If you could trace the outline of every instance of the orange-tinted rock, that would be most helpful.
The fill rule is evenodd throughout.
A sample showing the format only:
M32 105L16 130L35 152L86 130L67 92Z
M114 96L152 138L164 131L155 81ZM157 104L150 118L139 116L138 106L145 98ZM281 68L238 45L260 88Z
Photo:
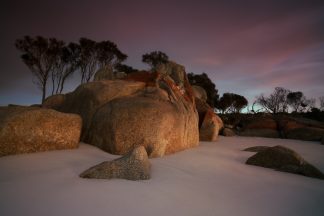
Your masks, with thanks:
M199 131L199 136L201 141L215 141L217 140L220 129L223 127L223 123L221 119L214 113L212 109L209 109L206 113L202 122L202 124Z
M256 117L251 121L247 123L244 127L244 129L266 129L277 130L277 123L273 118L267 117Z
M99 108L103 105L114 99L134 94L145 87L145 84L142 82L134 82L118 80L107 80L103 81L99 81L82 84L74 91L65 95L64 103L56 110L68 113L73 113L77 114L81 116L83 121L81 139L83 140L91 123L93 115L97 110Z
M61 113L54 110L30 107L2 107L0 110L0 156L25 153L29 153L53 150L70 149L77 148L79 144L80 135L82 122L80 117L78 115Z
M124 154L130 151L135 146L143 145L146 149L150 157L160 157L166 154L172 153L189 148L197 146L199 141L198 136L198 117L195 108L183 99L177 97L180 96L175 94L172 96L167 94L164 90L154 87L149 87L137 95L116 99L101 107L94 116L92 124L86 141L91 144L95 145L108 152L115 154Z

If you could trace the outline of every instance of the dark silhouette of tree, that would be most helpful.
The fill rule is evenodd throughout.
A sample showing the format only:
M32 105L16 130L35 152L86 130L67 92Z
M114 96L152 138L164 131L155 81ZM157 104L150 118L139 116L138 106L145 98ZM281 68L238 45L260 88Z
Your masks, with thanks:
M92 76L93 76L97 69L96 47L96 42L92 40L85 38L80 38L79 43L80 56L79 60L78 65L80 69L81 77L81 83L89 82Z
M233 108L234 112L238 113L242 111L241 110L248 106L248 100L243 96L236 94L233 95L234 99Z
M59 48L57 54L54 68L52 71L52 95L62 93L64 86L65 82L73 73L77 68L78 66L80 55L80 50L78 45L74 43L71 43L67 46L66 47L63 42Z
M120 72L125 72L127 74L135 72L139 71L138 70L132 67L125 64L124 64L119 63L115 65L114 69Z
M159 65L164 64L166 64L169 60L168 56L164 53L160 51L152 51L154 52L147 53L142 56L142 62L143 62L151 66L151 69L156 69Z
M311 100L307 100L305 96L304 96L302 92L298 91L299 92L290 92L287 96L287 100L289 105L292 107L293 111L297 112L301 112L305 110L310 104L311 106L312 101Z
M34 37L26 36L22 39L17 39L15 43L16 48L22 52L21 58L33 74L35 77L34 83L41 89L42 93L42 102L45 100L47 83L50 75L50 73L54 66L56 59L57 50L61 42L54 38L50 38L48 39L40 36Z
M316 99L312 98L311 99L307 99L302 92L298 91L299 92L290 92L287 96L287 101L288 103L292 108L294 112L300 112L309 111L313 108L315 107Z
M81 83L89 82L95 73L98 69L107 66L115 67L113 66L120 63L128 57L118 49L116 44L112 42L108 41L96 42L92 40L85 38L80 38L79 43L80 56L79 61L79 66L81 74Z
M114 43L110 41L101 41L96 44L96 52L97 58L99 65L100 68L102 68L106 66L110 66L113 67L118 64L127 59L128 56L120 51L115 43Z
M224 93L222 97L221 97L216 105L216 108L220 110L221 110L222 113L227 113L232 112L239 113L244 108L248 105L248 103L247 99L243 96L237 94L231 93Z
M319 97L319 100L320 110L324 111L324 96L320 96L322 97Z
M284 88L280 87L276 87L273 93L266 97L262 94L261 95L257 97L257 103L265 109L265 110L274 114L281 112L286 112L288 111L288 107L287 96L290 92L290 91Z
M198 74L189 73L188 75L188 79L191 85L196 85L201 87L204 88L207 94L207 102L211 107L215 107L215 105L217 102L219 98L218 91L216 88L215 84L212 82L206 73Z

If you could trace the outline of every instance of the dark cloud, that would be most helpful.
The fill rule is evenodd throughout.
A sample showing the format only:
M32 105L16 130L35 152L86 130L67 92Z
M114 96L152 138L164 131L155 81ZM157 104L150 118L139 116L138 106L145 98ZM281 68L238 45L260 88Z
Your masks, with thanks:
M198 73L205 72L209 74L221 92L233 92L245 95L252 101L254 97L262 92L268 92L278 85L304 91L307 95L317 97L324 94L323 80L324 24L324 1L320 0L224 0L220 1L210 0L175 0L165 1L139 0L135 1L117 0L88 1L84 0L74 1L49 1L33 0L25 1L10 0L1 2L0 13L0 23L4 30L1 37L0 63L1 67L0 92L0 104L8 103L9 99L14 98L19 103L35 97L37 90L31 82L32 78L28 70L19 59L19 54L13 46L14 40L25 35L42 35L48 37L55 37L69 41L75 41L82 36L98 40L108 39L117 43L121 50L129 55L128 64L141 68L147 67L140 62L142 54L148 51L160 49L165 52L173 59L185 65L188 71ZM79 78L75 76L68 89L72 89Z

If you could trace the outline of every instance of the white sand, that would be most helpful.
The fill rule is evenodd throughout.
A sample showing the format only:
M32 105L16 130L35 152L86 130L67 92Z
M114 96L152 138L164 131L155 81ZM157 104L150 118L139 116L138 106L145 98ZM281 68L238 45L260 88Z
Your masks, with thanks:
M235 137L231 138L220 137L219 141L215 143L202 142L200 147L157 159L151 159L152 165L152 176L151 180L137 182L117 179L111 180L92 180L79 178L78 174L90 167L100 162L118 157L104 152L90 145L82 144L79 149L12 156L0 158L0 216L28 215L37 216L62 216L67 215L86 216L144 215L190 216L220 216L224 215L233 216L278 216L287 215L324 216L324 181L244 164L247 158L254 153L240 151L244 148L257 145L265 145L272 146L280 144L291 148L295 150L311 163L324 171L324 146L318 143L275 139Z

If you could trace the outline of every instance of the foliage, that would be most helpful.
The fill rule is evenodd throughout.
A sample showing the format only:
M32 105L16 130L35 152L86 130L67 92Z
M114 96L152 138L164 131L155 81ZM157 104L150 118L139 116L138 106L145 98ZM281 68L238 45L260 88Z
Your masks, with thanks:
M290 91L284 88L280 87L276 87L273 93L271 94L267 97L262 94L259 96L257 98L256 102L265 109L265 110L274 114L276 114L280 112L287 112L288 110L288 105L287 96L290 92Z
M216 88L215 84L212 82L206 73L198 74L189 73L188 75L188 79L191 85L196 85L201 87L204 88L207 94L207 102L211 107L215 107L215 105L217 102L219 98L218 91Z
M81 83L89 82L97 70L101 68L106 66L110 66L114 67L115 65L120 63L125 60L126 60L127 56L118 49L115 43L107 41L96 42L90 39L84 38L80 38L78 46L80 51L80 56L78 64L81 74Z
M119 63L115 65L114 69L120 72L125 72L126 74L135 73L133 72L138 72L138 70L132 67L125 64Z
M320 110L323 111L324 111L324 96L320 96L322 97L319 97L320 106Z
M77 68L78 67L78 63L80 52L80 51L77 45L73 43L71 43L67 46L63 43L62 43L58 50L58 52L56 56L56 60L51 74L52 82L52 95L62 93L64 86L65 81L70 77Z
M160 51L152 51L154 52L147 53L142 56L142 62L146 63L146 64L150 65L153 70L157 68L158 66L162 64L166 64L169 60L168 56L164 53Z
M244 108L248 105L248 103L247 99L243 96L237 94L231 93L224 93L222 97L221 97L216 105L216 108L222 111L222 113L238 113Z
M314 104L313 99L311 99L307 100L305 96L304 96L302 92L298 91L299 92L290 92L287 96L287 100L288 104L292 107L295 112L300 112L305 111L306 108L310 106L314 106Z
M97 42L86 38L80 38L79 43L69 43L67 46L64 41L58 40L54 38L45 38L40 36L34 37L26 36L22 39L17 39L15 43L16 48L22 52L21 58L33 74L35 77L34 83L42 90L42 103L45 99L48 80L51 77L52 85L52 95L55 94L62 93L65 81L78 69L80 69L81 75L81 83L88 82L99 68L106 66L111 66L113 67L119 64L128 57L118 49L115 43L108 41Z
M33 74L35 77L34 83L41 89L42 93L42 103L45 99L46 95L46 88L49 77L51 71L54 67L57 59L57 55L61 47L63 46L64 42L58 40L54 38L49 38L49 39L39 36L33 38L29 36L26 36L22 39L17 39L15 43L16 48L22 52L21 58Z

